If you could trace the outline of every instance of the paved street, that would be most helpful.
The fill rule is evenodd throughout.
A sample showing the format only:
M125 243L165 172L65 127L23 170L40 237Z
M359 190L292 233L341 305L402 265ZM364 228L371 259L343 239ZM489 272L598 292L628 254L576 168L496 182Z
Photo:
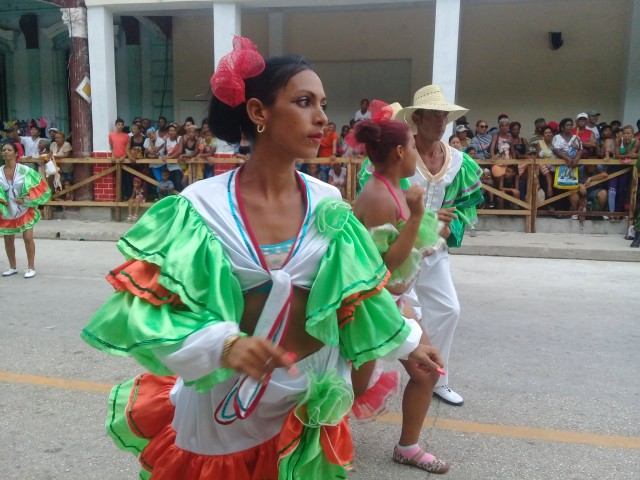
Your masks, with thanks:
M455 408L434 401L422 436L432 450L452 463L451 471L441 478L469 480L482 479L593 479L636 480L640 474L640 340L639 297L640 272L637 263L517 258L461 255L453 256L453 271L463 311L452 353L451 385L465 397L465 405ZM104 433L104 415L109 386L143 370L130 359L110 357L88 348L77 336L87 319L111 291L103 275L122 260L112 242L37 239L37 276L29 281L18 275L0 279L2 318L0 325L0 431L0 479L69 479L124 480L137 478L137 463L131 455L115 449ZM356 449L356 468L349 479L424 479L436 476L390 462L390 453L399 433L399 400L394 401L390 412L378 422L353 426ZM18 239L19 270L25 267L24 248ZM5 253L0 254L0 266L6 267Z

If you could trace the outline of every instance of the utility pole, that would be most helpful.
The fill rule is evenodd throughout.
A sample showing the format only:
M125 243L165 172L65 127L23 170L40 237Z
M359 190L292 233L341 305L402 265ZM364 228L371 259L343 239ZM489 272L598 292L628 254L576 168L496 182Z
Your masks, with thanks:
M64 24L68 27L70 39L70 51L68 68L69 74L70 125L74 157L91 157L93 149L92 140L92 124L90 79L87 28L87 12L84 0L49 0L48 2L60 7ZM74 178L76 183L90 177L92 173L92 164L74 164ZM76 190L75 200L93 200L93 190L90 183Z

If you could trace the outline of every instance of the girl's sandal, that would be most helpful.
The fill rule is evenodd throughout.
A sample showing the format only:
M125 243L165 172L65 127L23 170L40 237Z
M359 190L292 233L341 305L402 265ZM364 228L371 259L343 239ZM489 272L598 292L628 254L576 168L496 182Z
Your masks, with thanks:
M130 221L134 222L138 220L138 216L137 215L133 215L132 218L132 220Z
M134 221L133 218L135 218L131 215L130 215L126 218L126 222L130 222Z
M396 446L394 449L392 458L394 462L402 464L411 465L431 473L438 474L444 474L449 470L450 466L448 463L435 457L432 461L426 463L421 461L425 453L424 449L420 449L417 453L410 457L406 456L400 452Z

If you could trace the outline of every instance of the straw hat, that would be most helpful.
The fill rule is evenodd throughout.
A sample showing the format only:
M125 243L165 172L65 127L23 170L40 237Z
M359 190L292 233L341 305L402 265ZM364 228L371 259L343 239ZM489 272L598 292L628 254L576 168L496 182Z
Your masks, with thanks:
M443 111L449 112L448 121L452 122L467 113L468 109L454 104L448 101L444 96L440 87L436 85L429 85L420 89L415 93L414 98L413 105L402 109L396 114L395 119L404 121L413 126L412 114L416 111L421 109Z

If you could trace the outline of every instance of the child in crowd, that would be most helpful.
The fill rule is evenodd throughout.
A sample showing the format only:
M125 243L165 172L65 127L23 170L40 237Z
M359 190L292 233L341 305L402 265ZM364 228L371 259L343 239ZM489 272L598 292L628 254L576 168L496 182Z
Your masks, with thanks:
M438 232L443 227L430 209L425 214L424 190L415 184L405 193L401 190L400 180L415 175L416 164L420 159L412 133L406 123L387 119L392 115L383 116L385 110L378 111L378 104L376 100L372 104L372 120L363 120L356 125L355 140L365 144L367 154L375 168L372 176L365 185L354 206L354 214L367 227L391 274L386 287L394 297L399 308L405 317L416 317L415 312L405 304L405 293L411 289L419 272L423 257L432 254L445 241ZM413 362L401 361L410 378L405 390L402 405L403 420L400 440L393 453L393 460L400 463L412 465L432 473L445 473L449 468L448 463L423 450L418 444L421 427L429 407L438 375L434 374L426 375ZM371 377L371 382L362 381L369 378L368 372L375 371L375 362L370 362L352 374L354 392L356 396L352 412L356 418L368 420L384 410L387 399L397 388L397 372L389 372ZM420 340L422 344L430 344L424 331Z
M516 166L512 165L507 165L504 175L500 179L499 190L519 199L520 193L518 186L519 183L518 178L518 171ZM500 209L506 208L515 208L515 205L499 196L498 203Z
M494 179L491 170L488 168L484 168L483 173L480 179L482 183L489 186L494 187ZM485 208L494 208L495 206L494 194L487 190L483 190L485 201Z
M453 148L458 149L456 150L462 151L462 144L458 136L456 135L451 135L449 139L449 145Z
M216 151L216 142L212 132L207 128L204 133L198 148L199 153L197 157L205 159L209 162L204 164L203 175L204 178L209 178L214 176L214 161L213 156Z
M138 220L138 217L140 206L145 200L144 189L143 190L142 180L138 177L134 177L133 182L133 189L132 194L128 202L128 216L126 220L128 222L134 222Z
M328 178L330 179L328 183L336 187L340 190L342 197L345 198L346 196L346 168L340 163L337 162L332 164L332 168L329 172Z
M161 199L171 195L171 193L175 188L174 184L170 179L170 174L168 170L164 169L162 172L162 179L159 183L158 188L158 198Z
M474 159L478 159L477 152L476 148L470 146L466 148L465 153L467 153L470 157Z

